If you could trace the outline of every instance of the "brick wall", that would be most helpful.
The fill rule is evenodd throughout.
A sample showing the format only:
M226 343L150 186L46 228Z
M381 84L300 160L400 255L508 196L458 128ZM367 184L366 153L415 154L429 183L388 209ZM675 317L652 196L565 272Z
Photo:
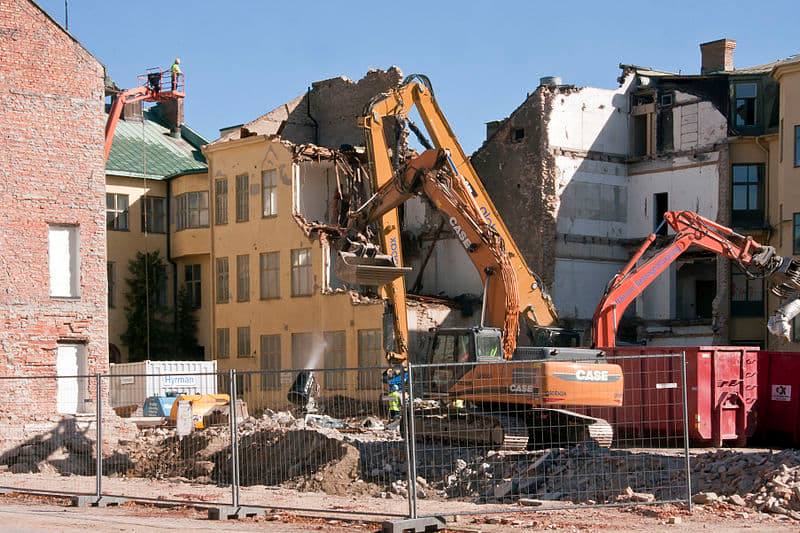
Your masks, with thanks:
M0 1L0 39L3 52L0 68L0 198L0 372L0 434L9 436L9 423L16 424L14 437L23 437L21 415L28 424L39 425L56 421L55 380L49 379L21 381L1 379L8 376L54 374L58 342L84 343L89 373L108 369L104 210L103 113L104 67L32 2L25 0ZM51 298L49 289L48 224L78 225L80 234L80 297L75 299ZM89 398L94 396L93 387L86 387Z

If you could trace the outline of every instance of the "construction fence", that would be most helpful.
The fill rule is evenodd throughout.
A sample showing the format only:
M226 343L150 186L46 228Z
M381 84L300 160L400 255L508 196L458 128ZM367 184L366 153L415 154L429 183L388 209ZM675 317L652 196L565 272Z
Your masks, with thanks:
M10 377L0 379L0 490L72 495L77 503L107 505L128 499L208 506L210 515L225 517L278 509L392 519L415 519L593 505L629 505L691 501L684 355L630 355L607 359L588 372L586 361L559 360L558 378L569 381L569 398L542 374L542 360L481 363L413 364L388 379L383 368L367 368L209 373ZM145 397L153 388L146 381L158 380L162 395ZM623 384L615 376L607 365L619 365ZM616 405L602 405L600 398L616 398ZM50 411L42 398L54 398Z

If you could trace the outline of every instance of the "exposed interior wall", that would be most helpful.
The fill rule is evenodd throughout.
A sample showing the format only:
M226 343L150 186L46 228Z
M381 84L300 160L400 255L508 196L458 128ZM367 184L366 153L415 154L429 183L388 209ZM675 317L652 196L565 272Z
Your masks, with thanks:
M297 211L301 214L310 222L326 224L336 224L338 217L340 200L339 202L336 175L332 162L300 162L297 187Z

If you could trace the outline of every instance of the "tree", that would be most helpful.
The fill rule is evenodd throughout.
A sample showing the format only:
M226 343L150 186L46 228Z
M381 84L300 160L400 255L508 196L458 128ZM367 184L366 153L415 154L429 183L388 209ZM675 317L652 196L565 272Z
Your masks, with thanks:
M177 308L174 341L175 349L175 353L178 358L192 360L198 358L197 325L197 319L193 305L192 295L187 289L186 285L182 285L177 295Z
M121 336L122 343L129 349L129 361L139 361L147 359L160 360L173 358L173 328L169 318L169 309L166 302L167 288L167 276L166 265L159 251L145 253L137 252L136 257L129 262L129 276L126 280L127 287L125 313L128 328Z

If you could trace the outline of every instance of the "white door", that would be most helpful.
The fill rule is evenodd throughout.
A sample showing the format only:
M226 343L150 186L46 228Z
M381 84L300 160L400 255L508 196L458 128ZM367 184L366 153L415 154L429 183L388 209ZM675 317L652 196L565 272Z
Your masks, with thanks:
M57 350L56 373L58 377L57 382L57 412L64 414L75 414L79 411L84 399L85 391L81 389L86 379L77 377L85 372L84 350L82 345L76 344L59 344Z

